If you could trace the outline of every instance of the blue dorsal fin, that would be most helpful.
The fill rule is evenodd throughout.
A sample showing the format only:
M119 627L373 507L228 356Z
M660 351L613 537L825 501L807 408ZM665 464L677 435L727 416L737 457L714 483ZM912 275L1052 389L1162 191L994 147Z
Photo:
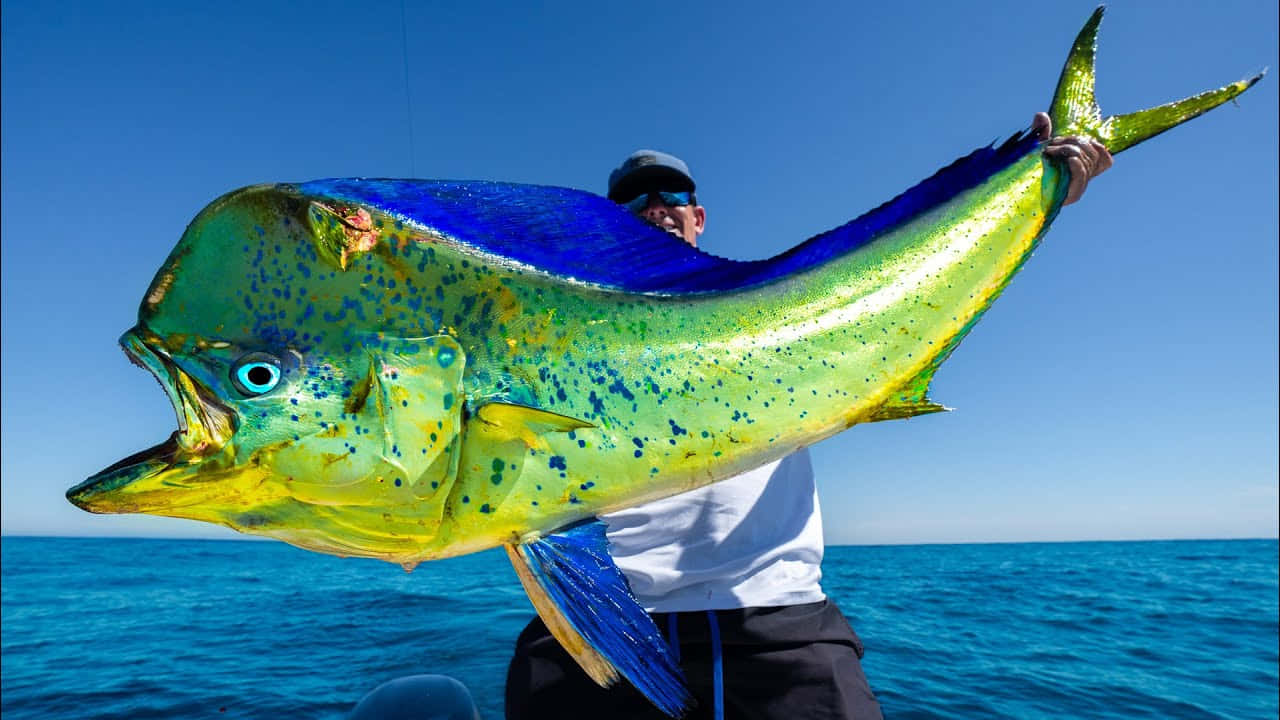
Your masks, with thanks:
M961 158L894 199L844 225L814 237L784 253L765 260L737 261L705 253L654 227L603 197L567 188L478 181L442 181L370 179L329 179L305 183L296 188L306 195L358 203L442 233L463 246L508 259L560 277L630 292L685 294L735 290L757 285L809 269L849 252L992 177L1038 147L1039 142L1031 132L1018 133L1000 145L981 148Z
M634 598L626 580L609 555L604 523L592 519L526 544L507 546L508 554L535 607L553 635L596 682L607 687L619 676L625 677L661 711L675 718L692 702L681 673L657 627Z

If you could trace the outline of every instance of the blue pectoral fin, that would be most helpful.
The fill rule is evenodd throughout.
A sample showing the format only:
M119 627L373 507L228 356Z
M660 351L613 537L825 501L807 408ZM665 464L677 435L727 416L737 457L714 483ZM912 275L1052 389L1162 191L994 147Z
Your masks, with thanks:
M691 701L680 671L657 627L632 595L626 580L609 555L604 523L593 519L529 543L505 547L529 597L554 637L598 684L608 687L620 676L626 678L662 712L678 718Z

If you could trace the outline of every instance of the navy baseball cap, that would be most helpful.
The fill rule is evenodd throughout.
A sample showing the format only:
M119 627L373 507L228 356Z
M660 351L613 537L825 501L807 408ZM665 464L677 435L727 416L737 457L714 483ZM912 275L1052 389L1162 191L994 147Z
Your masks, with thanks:
M656 191L693 192L696 186L687 165L675 156L655 150L638 150L626 158L621 165L610 173L607 197L615 202L629 201L643 192Z

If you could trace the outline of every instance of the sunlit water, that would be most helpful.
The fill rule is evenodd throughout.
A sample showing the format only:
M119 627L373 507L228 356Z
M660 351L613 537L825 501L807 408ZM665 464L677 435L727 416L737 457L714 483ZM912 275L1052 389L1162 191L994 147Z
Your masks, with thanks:
M514 638L533 613L502 553L493 552L423 565L411 574L379 561L337 559L263 542L7 538L2 540L2 705L4 718L342 718L366 691L391 678L426 672L450 674L469 685L485 718L501 718L504 671ZM1277 718L1280 681L1277 541L1260 540L868 547L828 547L822 582L866 642L864 666L888 718Z

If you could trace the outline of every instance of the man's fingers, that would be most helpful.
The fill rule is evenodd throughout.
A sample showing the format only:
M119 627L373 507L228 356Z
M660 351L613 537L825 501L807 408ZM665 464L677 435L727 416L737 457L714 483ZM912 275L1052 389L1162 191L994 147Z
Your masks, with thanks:
M1079 156L1067 158L1067 163L1070 180L1066 197L1062 205L1069 205L1080 199L1087 185L1088 177L1084 164Z
M1078 170L1082 170L1086 173L1084 177L1086 181L1092 176L1092 170L1095 164L1095 154L1091 148L1086 148L1075 142L1059 142L1066 139L1057 139L1045 150L1045 154L1052 158L1068 163L1074 177ZM1077 162L1071 165L1072 160Z
M1094 138L1079 136L1058 137L1049 139L1051 120L1043 113L1038 113L1033 120L1033 131L1041 135L1042 140L1047 140L1043 152L1045 156L1065 164L1069 176L1067 192L1064 205L1076 202L1084 193L1090 180L1110 168L1114 162L1112 156L1103 143Z

